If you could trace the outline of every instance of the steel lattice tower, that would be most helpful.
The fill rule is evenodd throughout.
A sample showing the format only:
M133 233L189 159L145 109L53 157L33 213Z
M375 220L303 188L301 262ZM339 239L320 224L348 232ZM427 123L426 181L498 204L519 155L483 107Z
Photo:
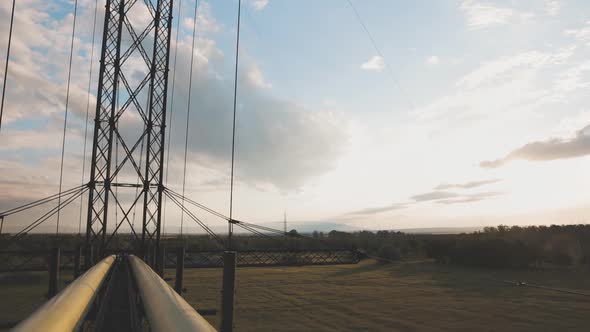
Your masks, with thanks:
M86 261L90 262L91 248L97 250L99 255L104 255L114 234L123 226L130 229L136 240L137 248L144 254L152 247L157 254L159 250L162 199L164 187L163 181L166 113L170 44L173 0L107 0L106 4L97 97L89 188L86 237ZM141 216L141 236L133 220L137 209Z

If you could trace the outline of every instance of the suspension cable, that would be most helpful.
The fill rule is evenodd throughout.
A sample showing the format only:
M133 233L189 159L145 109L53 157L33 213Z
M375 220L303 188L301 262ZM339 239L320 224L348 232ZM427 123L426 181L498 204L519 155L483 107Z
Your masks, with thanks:
M142 139L140 149L140 157L139 164L138 168L141 170L142 161L143 157L144 142L144 138L142 136ZM135 226L136 214L136 209L137 205L135 204L133 209L132 224L132 228L136 227ZM136 185L137 184L135 192L135 196L137 197L139 190L139 182L140 178L138 174ZM144 130L143 128L144 132L146 127L144 123ZM147 150L146 148L146 152L147 154Z
M250 227L255 228L280 235L289 235L289 233L281 230L275 229L268 227L251 223L240 221L235 221L236 224L243 225Z
M87 97L86 113L85 122L84 144L83 151L83 164L81 178L81 183L84 183L85 170L86 162L86 158L88 134L88 124L89 116L90 98L91 92L92 74L94 55L95 38L97 17L98 7L98 0L95 1L93 24L92 37L90 59L89 78L88 80ZM82 217L83 205L83 194L80 198L79 226L78 234L81 234Z
M4 106L6 87L8 73L10 54L11 44L13 29L14 16L15 10L15 0L13 0L12 3L11 15L9 31L5 66L3 82L1 102L0 103L0 129L1 129Z
M171 92L170 115L169 119L167 149L166 166L165 183L168 183L169 168L171 137L171 133L173 116L175 90L176 74L177 62L178 46L180 27L181 16L182 0L178 0L178 14L176 26L176 33L174 50L173 67L172 87ZM162 231L164 235L166 234L165 230L166 214L167 201L167 197L165 195L164 212L164 219L162 225Z
M119 141L120 141L118 137L115 137L115 168L119 167ZM120 95L121 94L117 93L116 100L116 109L118 112L120 105ZM118 212L119 208L117 205L115 208L115 223L118 223ZM119 186L115 186L115 197L118 197L118 190ZM115 182L118 183L118 176L119 172L118 171L115 175ZM118 122L117 121L115 125L115 129L118 133ZM117 84L121 83L119 81ZM137 192L137 187L136 190Z
M251 228L250 227L240 224L236 224L240 227L252 233L261 237L268 238L272 238L272 237L268 235L256 230L257 229Z
M237 27L235 60L234 81L233 109L232 139L231 167L230 186L229 218L231 222L233 215L233 198L234 176L235 150L236 123L236 119L238 79L239 51L240 28L241 6L241 0L238 0ZM232 242L233 225L230 221L228 224L228 249L231 250Z
M8 244L38 227L53 216L57 212L58 212L67 206L85 192L89 187L84 187L77 191L69 194L69 197L63 201L63 204L57 205L49 211L40 217L20 231L14 235L9 239Z
M186 175L186 171L188 147L188 140L190 112L191 100L192 84L193 70L194 54L195 42L196 30L196 26L198 7L198 1L196 0L195 2L194 19L193 24L192 39L191 58L189 75L188 98L187 108L186 125L185 137L184 158L183 180L182 187L182 196L185 197ZM184 197L182 200L182 207L183 211L181 215L181 223L180 236L182 239L183 233L184 211Z
M230 224L234 224L257 235L268 237L272 237L264 232L265 232L281 236L293 237L307 239L326 244L325 241L297 233L285 232L285 231L261 225L229 218L218 212L208 207L182 195L168 188L165 189L165 194L176 201L184 199L188 203L193 205L222 219L227 220Z
M243 221L231 219L216 211L187 197L183 197L185 201L199 208L231 223L236 225L243 226L250 228L254 228L259 229L271 233L282 235L293 236L288 232L287 232L269 227ZM178 199L183 199L182 195L172 190L167 188L166 190L166 194L176 197Z
M49 196L20 206L1 212L0 213L0 217L8 216L25 210L30 209L43 204L47 203L56 199L60 196L64 196L76 190L86 186L87 185L82 185L66 190L61 193L54 194Z
M182 195L167 188L165 190L172 195L176 196L177 198L182 199L184 198L185 201L195 206L212 214L218 217L227 221L231 220L230 219L222 214L199 203L187 197L183 197Z
M390 77L398 89L401 94L405 97L411 109L414 110L416 109L415 103L412 98L408 95L397 78L394 72L385 59L381 50L378 46L375 39L362 18L359 12L351 0L347 0L348 4L354 13L357 20L361 26L368 37L376 53L384 60L385 66Z
M61 158L60 169L59 192L61 193L62 189L63 179L63 168L65 152L66 134L68 113L71 76L73 57L74 42L77 12L78 4L78 0L75 0L74 7L74 15L73 19L71 39L70 52L68 73L66 94L65 109L62 144ZM57 212L56 235L60 234L59 233L60 211L62 209L58 209ZM61 203L61 196L58 200L58 205L62 204Z
M273 228L256 224L238 220L231 219L216 211L187 197L184 197L185 201L199 208L231 223L239 226L244 228L253 229L260 229L260 230L279 235L294 236L294 234ZM181 200L183 199L182 195L170 189L166 188L166 194Z
M145 139L145 135L141 137L140 153L138 170L136 185L135 193L135 197L137 197L139 192L139 184L141 176L141 168L143 157L143 152ZM133 206L133 211L131 227L134 231L136 216L136 211L137 205L135 202ZM150 108L149 107L150 98L151 90L148 90L148 97L146 103L146 109ZM143 128L143 132L145 133L147 127L144 121ZM146 156L149 148L146 143ZM147 173L145 176L148 177Z
M212 237L219 243L223 246L224 244L223 240L204 223L193 213L189 210L175 197L171 195L167 192L165 192L173 203L174 203L185 213L195 222L202 228Z

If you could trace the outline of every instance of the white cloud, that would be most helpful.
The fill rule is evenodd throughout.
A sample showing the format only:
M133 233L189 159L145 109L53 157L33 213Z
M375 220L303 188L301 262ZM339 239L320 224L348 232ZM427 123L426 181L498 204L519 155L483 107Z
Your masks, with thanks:
M480 87L488 87L512 81L509 79L517 72L530 69L534 70L546 65L554 64L555 65L563 64L565 60L572 56L574 48L565 48L559 50L555 53L546 53L535 51L524 52L510 56L503 57L484 63L478 68L465 76L458 81L457 86L464 89L472 89Z
M564 31L565 35L573 36L576 40L576 41L584 43L590 43L590 21L588 21L585 26L577 29L569 29Z
M266 81L259 67L257 66L252 65L246 70L246 74L247 82L252 85L256 87L264 89L268 89L272 88L272 84Z
M216 19L212 13L211 8L209 3L205 1L201 1L197 13L197 25L196 29L197 33L201 34L206 33L213 33L221 31L222 26ZM183 20L183 25L186 30L192 31L194 22L192 17L188 17Z
M555 0L546 0L545 7L545 11L548 15L553 16L555 16L559 14L561 7L562 4L561 1Z
M502 118L501 113L510 114L518 114L522 116L546 103L564 99L571 91L564 88L573 84L579 86L583 81L577 79L576 73L583 71L583 67L577 69L578 64L569 64L576 48L566 47L551 53L532 51L518 53L513 55L500 57L483 63L479 66L456 81L454 85L454 92L443 97L414 113L423 120L431 120L435 119L457 123L461 120L480 118L490 118L493 113L496 118ZM577 68L571 75L565 76L568 68ZM539 82L550 83L541 85ZM570 80L574 77L575 83Z
M251 3L251 5L255 10L260 11L262 10L269 4L269 0L253 0Z
M380 56L373 56L366 62L361 65L360 68L364 70L373 71L377 71L379 72L383 70L385 66L384 59Z
M579 89L585 89L590 87L590 80L588 79L590 70L590 61L585 61L559 74L558 78L554 84L555 90L563 92L570 92Z
M522 22L530 19L535 16L533 13L521 11L513 8L505 7L500 7L493 4L482 2L475 0L463 0L459 8L465 13L468 28L475 30L489 27Z
M440 62L440 58L437 56L431 55L433 56L429 56L426 61L428 65L438 65Z
M25 169L31 174L47 174L49 181L57 182L56 166L46 170L43 162L59 156L64 105L71 23L71 17L57 18L48 15L45 1L36 0L18 9L20 14L14 26L19 33L14 35L4 120L8 126L18 123L19 130L4 127L0 144L0 163L11 161L18 165L10 169L3 168L0 184L16 174L13 169ZM347 138L346 126L338 117L329 112L312 110L301 106L295 101L285 100L268 95L264 90L272 87L258 67L250 64L244 66L240 76L244 83L240 85L239 111L237 127L236 174L241 182L256 186L263 184L284 190L294 190L308 183L309 179L329 171L341 154L341 145ZM200 35L196 41L196 55L193 76L193 100L197 101L196 116L191 116L190 158L197 167L212 169L227 169L231 143L231 104L233 89L233 78L225 78L217 74L216 70L224 58L215 40ZM75 162L75 167L66 166L67 172L80 175L81 166L82 140L86 107L90 46L94 2L85 2L79 9L80 30L75 31L77 39L74 52L74 68L81 68L72 73L66 159ZM178 61L174 110L170 110L170 117L174 118L174 128L172 134L172 158L180 154L177 150L184 144L184 131L180 129L186 115L188 68L191 52L191 35L181 35L178 45ZM125 74L131 84L145 73L146 67L139 55L126 60ZM138 125L136 113L127 111L119 126L125 137L135 137L135 128L127 128ZM217 31L221 27L204 4L198 22L207 31ZM90 100L90 119L93 117L100 45L98 39L94 51L95 60ZM0 2L0 31L7 31L9 7ZM32 197L22 190L12 194ZM93 128L91 123L88 137L92 139ZM105 19L98 16L98 26ZM7 201L3 206L13 206ZM171 49L175 48L173 39Z

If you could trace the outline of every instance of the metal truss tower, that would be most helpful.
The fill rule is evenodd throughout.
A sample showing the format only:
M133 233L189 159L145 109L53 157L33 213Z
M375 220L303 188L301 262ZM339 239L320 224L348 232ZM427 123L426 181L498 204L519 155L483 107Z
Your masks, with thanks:
M164 150L169 60L173 0L107 0L106 5L96 106L89 189L86 236L86 262L90 261L92 250L100 256L105 254L114 235L124 229L130 230L135 238L136 247L144 256L148 251L158 253L159 249L163 189ZM136 210L140 216L141 224L135 225Z

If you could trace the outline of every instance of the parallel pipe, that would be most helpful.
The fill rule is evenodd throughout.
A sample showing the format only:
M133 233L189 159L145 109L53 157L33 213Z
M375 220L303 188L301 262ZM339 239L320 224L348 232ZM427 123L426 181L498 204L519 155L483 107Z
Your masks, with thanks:
M180 296L161 278L146 264L140 259L134 256L129 256L129 260L143 305L146 317L150 325L150 330L154 332L181 331L216 331L198 312Z
M28 318L15 327L14 331L45 331L43 332L73 331L80 327L85 315L92 305L93 301L113 264L115 257L114 255L104 259L74 281L66 288L48 301L36 311Z

